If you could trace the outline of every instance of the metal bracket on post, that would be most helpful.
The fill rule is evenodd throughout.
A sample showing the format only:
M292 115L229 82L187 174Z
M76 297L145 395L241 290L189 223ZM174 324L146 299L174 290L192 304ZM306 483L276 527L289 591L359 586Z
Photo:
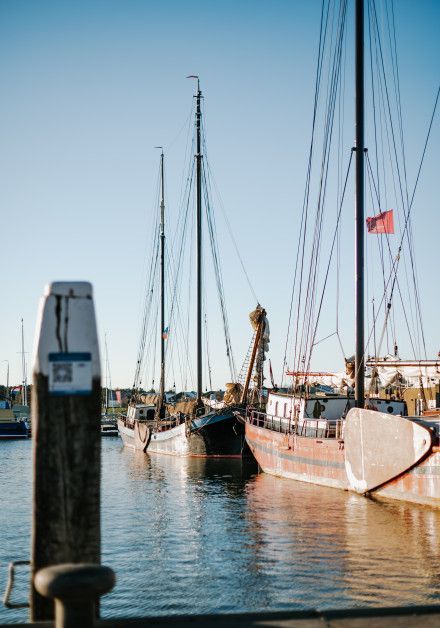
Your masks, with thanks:
M101 450L100 421L101 390L99 350L91 283L85 282L55 282L47 286L40 307L39 322L37 323L32 398L33 452L34 472L32 544L32 577L44 567L65 563L100 563L100 460ZM36 621L52 619L54 614L53 601L42 597L33 585L31 591L31 620Z
M8 580L4 595L3 603L6 608L10 609L29 608L29 602L11 602L10 600L14 586L15 578L15 568L18 566L29 566L31 561L25 560L17 560L9 563L8 572Z

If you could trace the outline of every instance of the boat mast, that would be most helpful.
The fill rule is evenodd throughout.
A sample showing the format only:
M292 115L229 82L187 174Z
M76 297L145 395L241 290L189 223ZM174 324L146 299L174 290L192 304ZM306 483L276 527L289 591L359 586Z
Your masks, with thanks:
M107 336L106 332L104 337L105 347L105 390L105 406L104 411L106 415L108 411L108 398L109 370L108 353L107 340Z
M201 146L201 102L202 94L200 88L200 83L198 75L191 75L186 78L193 78L197 80L196 109L196 192L197 218L197 242L196 246L197 252L197 395L196 412L203 409L202 394L202 180L201 165L202 161Z
M356 98L355 108L356 112L356 184L355 201L356 205L355 216L355 246L356 284L355 288L356 300L356 336L355 359L355 406L364 408L364 223L364 118L364 0L356 0L355 21L356 58L355 63L356 67L355 74Z
M26 361L24 347L24 332L23 317L21 320L21 327L22 349L21 353L22 355L22 396L21 394L22 400L22 405L27 407L27 384L26 365Z
M159 418L164 418L165 414L165 406L164 402L165 390L165 318L165 235L164 224L165 214L164 191L164 155L162 146L157 148L161 148L160 164L161 176L160 229L161 270L160 290L161 298L161 369L160 380L159 397L157 410Z

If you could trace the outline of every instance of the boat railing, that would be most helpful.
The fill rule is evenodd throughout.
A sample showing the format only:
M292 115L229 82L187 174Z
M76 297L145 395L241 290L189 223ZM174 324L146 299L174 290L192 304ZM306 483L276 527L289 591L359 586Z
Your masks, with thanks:
M292 426L289 420L282 420L281 418L272 416L260 411L256 410L250 407L247 412L247 421L252 424L258 427L261 427L282 433L288 433L292 432Z
M330 420L326 419L302 419L295 423L290 420L272 416L252 408L248 408L246 418L247 422L258 427L262 427L276 432L296 434L303 436L318 438L342 438L343 434L343 419Z
M322 419L303 419L298 426L298 435L319 438L342 438L343 430L343 420L341 419L334 420Z

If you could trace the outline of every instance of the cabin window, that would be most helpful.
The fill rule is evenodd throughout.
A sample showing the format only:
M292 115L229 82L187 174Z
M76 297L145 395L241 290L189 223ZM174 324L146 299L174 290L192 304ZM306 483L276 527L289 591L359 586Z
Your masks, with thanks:
M142 414L143 414L144 410L143 412L143 409L140 409L139 413Z
M287 418L288 414L287 416L287 403L284 403L284 412L283 414L284 418Z
M277 416L278 416L278 400L275 404L275 410L274 415Z

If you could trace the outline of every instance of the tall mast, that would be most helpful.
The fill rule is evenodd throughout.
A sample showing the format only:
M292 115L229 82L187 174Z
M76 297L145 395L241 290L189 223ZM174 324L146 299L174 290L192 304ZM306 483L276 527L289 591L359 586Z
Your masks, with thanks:
M356 253L355 257L356 271L356 337L355 360L355 405L360 408L364 407L364 224L364 95L364 0L356 0L355 21L356 57L355 61L356 67L356 75L355 79L356 89L356 195L355 228L355 243Z
M158 412L159 418L164 418L165 414L164 393L165 395L165 328L165 214L164 191L164 154L161 146L160 164L161 176L161 191L160 214L160 240L161 262L160 288L161 302L161 366L160 383L158 407Z
M26 365L26 361L24 347L24 330L23 317L21 320L21 328L22 350L21 352L22 356L22 405L27 406L27 384Z
M196 192L197 218L197 242L196 246L197 252L197 409L203 408L202 395L202 180L201 165L202 161L201 146L201 102L202 94L200 88L200 83L198 75L191 75L186 78L193 78L197 80L196 109Z
M107 336L106 332L104 337L105 347L105 407L104 411L106 415L108 411L108 397L109 375L109 368L108 353L107 340Z

